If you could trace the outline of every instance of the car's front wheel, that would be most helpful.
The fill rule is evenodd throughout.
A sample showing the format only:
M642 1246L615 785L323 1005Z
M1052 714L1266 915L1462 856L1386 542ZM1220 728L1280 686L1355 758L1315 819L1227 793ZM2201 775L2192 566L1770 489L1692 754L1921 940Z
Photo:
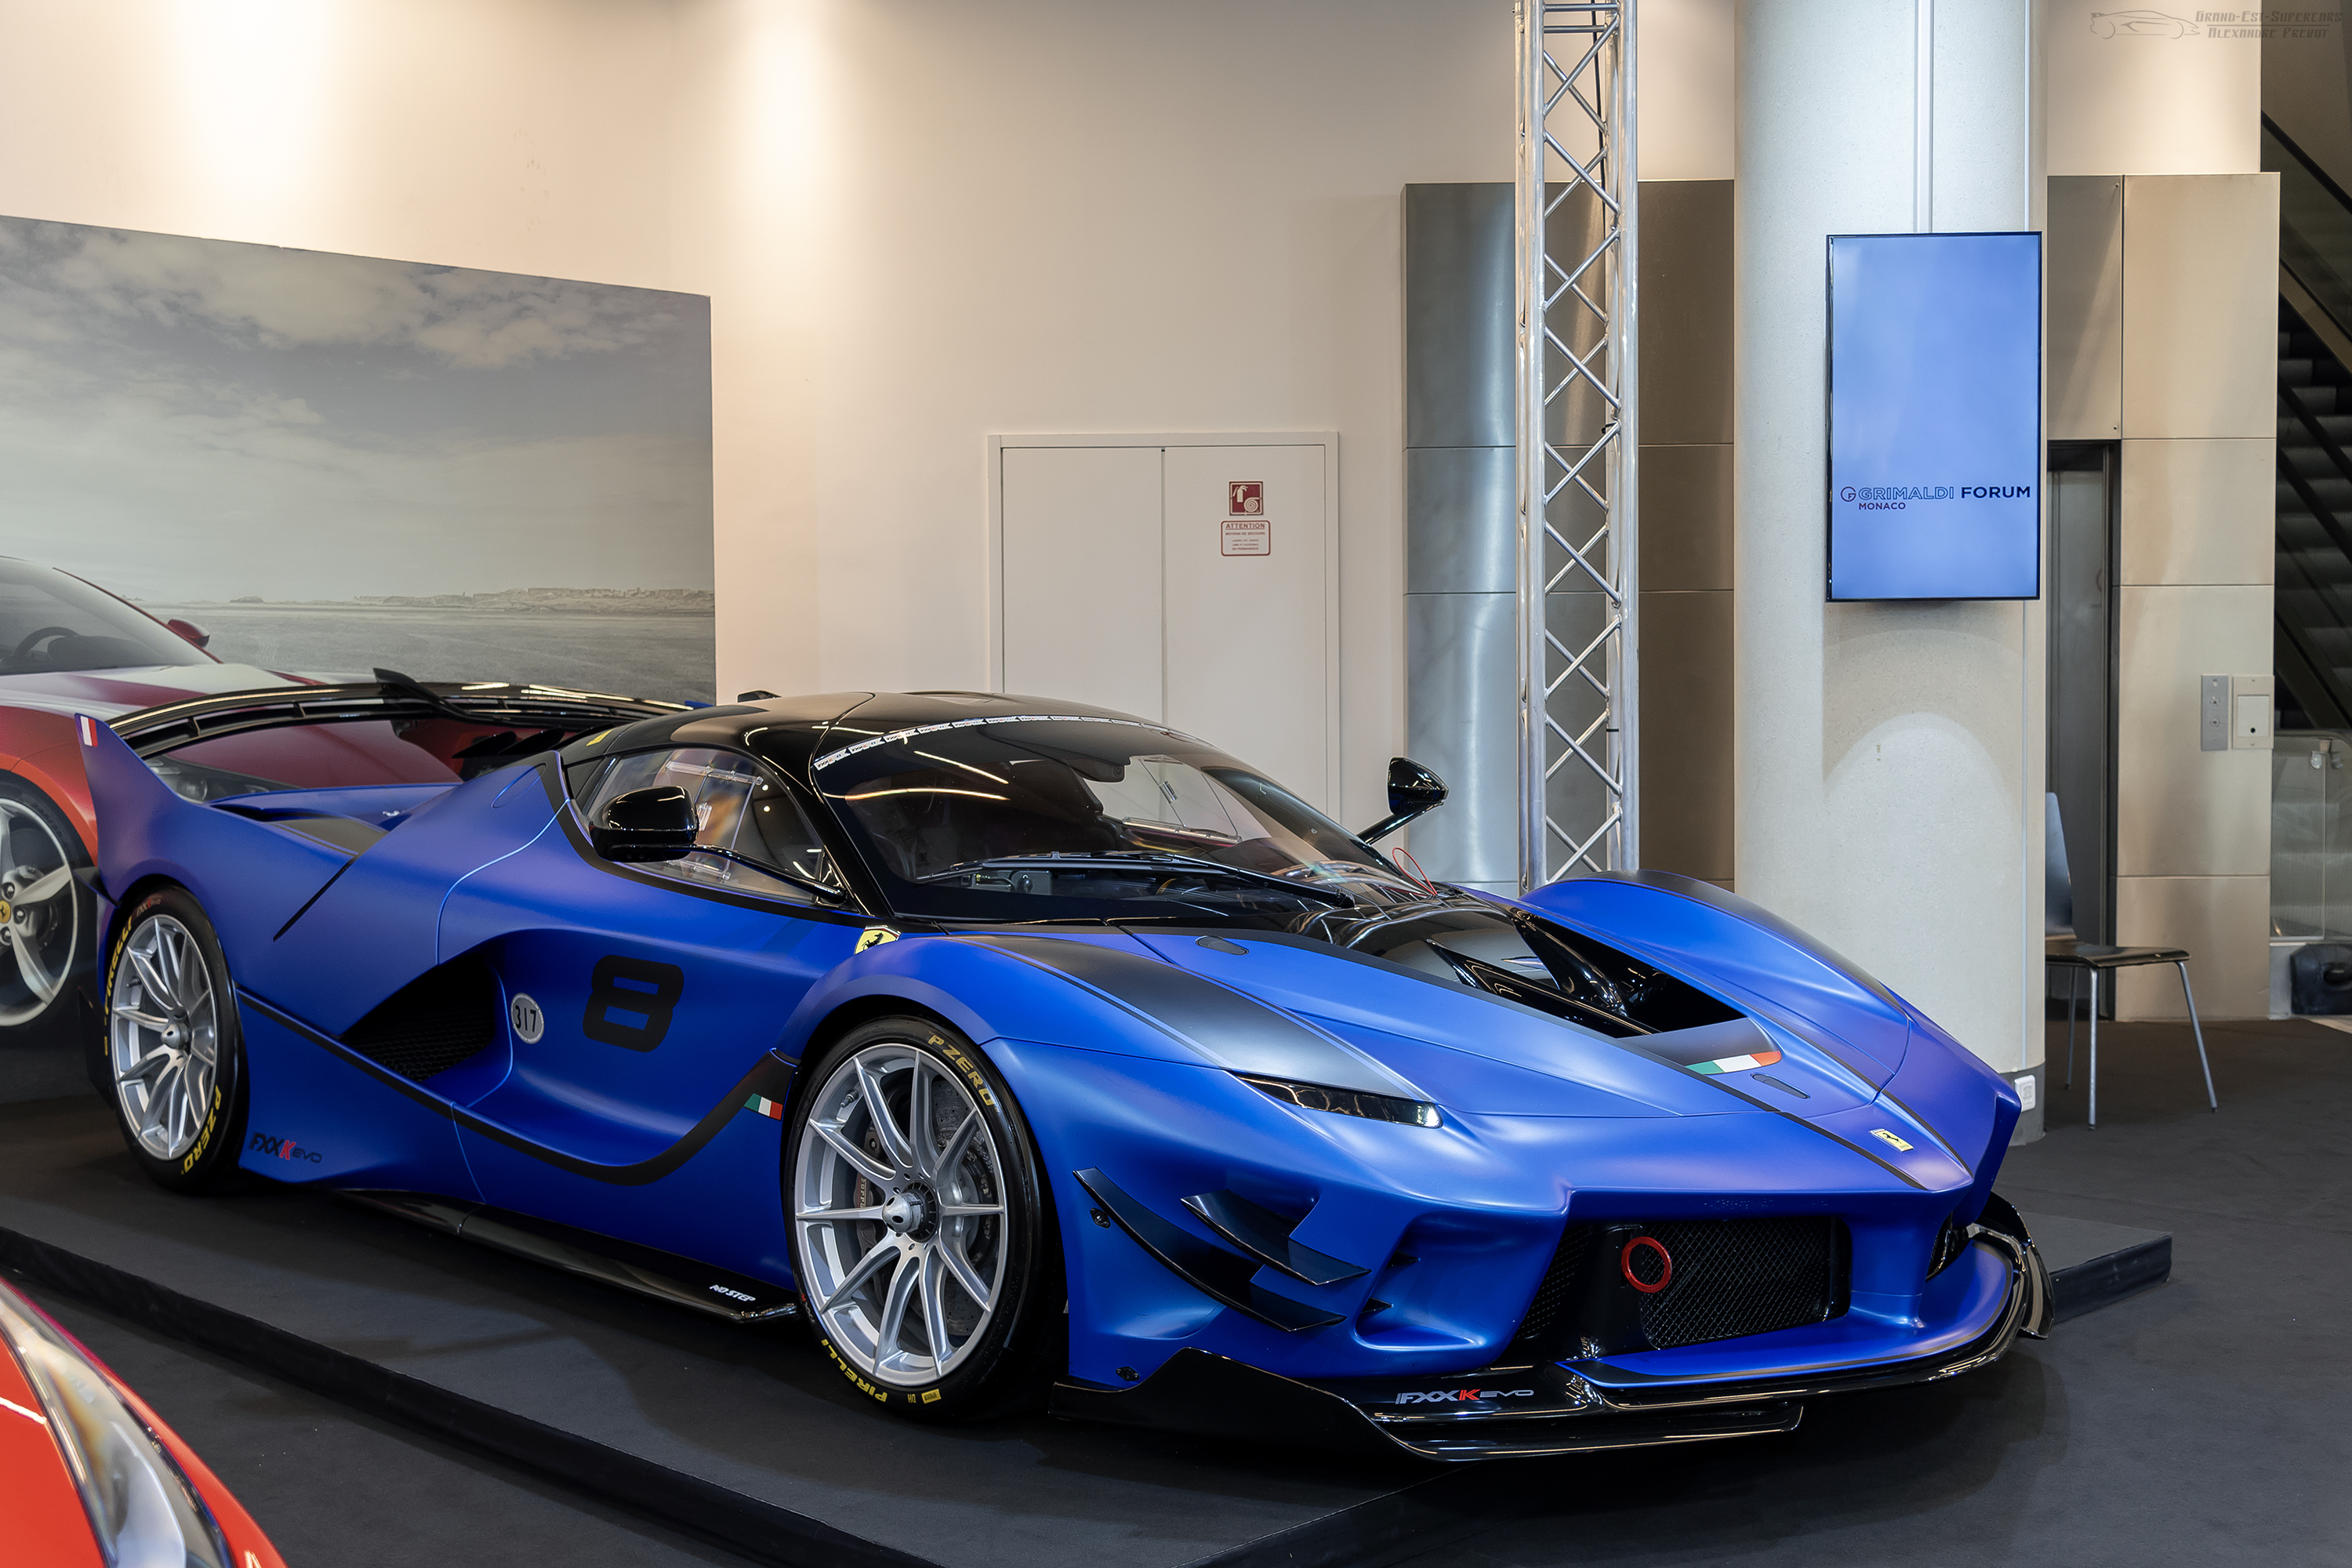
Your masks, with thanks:
M808 1318L826 1352L858 1390L904 1414L946 1420L976 1418L1017 1406L1042 1394L1055 1352L1066 1351L1058 1247L1029 1131L1003 1079L968 1039L919 1016L871 1020L836 1041L809 1066L808 1089L797 1097L785 1152L784 1181L796 1273Z
M132 1155L153 1180L174 1190L199 1191L217 1185L236 1171L246 1109L244 1062L235 995L217 937L193 895L168 886L141 897L123 921L110 957L105 986L106 1065L111 1103Z

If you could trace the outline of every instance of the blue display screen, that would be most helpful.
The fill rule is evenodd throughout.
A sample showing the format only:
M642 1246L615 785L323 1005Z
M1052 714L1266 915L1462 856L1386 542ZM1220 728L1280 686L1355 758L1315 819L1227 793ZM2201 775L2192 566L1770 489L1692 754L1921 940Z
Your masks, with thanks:
M2041 591L2041 235L2032 233L1836 236L1830 238L1829 599L1837 600L2037 598Z

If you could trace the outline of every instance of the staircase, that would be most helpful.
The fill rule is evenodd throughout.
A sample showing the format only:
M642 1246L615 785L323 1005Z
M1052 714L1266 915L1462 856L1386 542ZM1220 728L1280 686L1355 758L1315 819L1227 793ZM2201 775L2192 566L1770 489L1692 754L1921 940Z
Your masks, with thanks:
M2266 116L2263 122L2263 166L2280 174L2282 278L2278 323L2278 411L2276 458L2274 664L2280 730L2352 730L2352 198Z
M2283 730L2352 728L2352 458L2345 448L2352 440L2352 374L2291 306L2281 300L2278 342L2275 654Z

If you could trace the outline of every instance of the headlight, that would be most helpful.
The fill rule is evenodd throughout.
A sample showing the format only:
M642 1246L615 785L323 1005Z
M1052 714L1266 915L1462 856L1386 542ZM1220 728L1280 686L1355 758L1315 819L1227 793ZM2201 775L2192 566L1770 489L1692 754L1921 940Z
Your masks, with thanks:
M70 1470L108 1568L229 1568L229 1550L211 1514L170 1455L87 1357L44 1319L24 1310L5 1289L0 1289L0 1331L46 1412L48 1426Z
M1274 1099L1309 1109L1390 1122L1431 1127L1442 1125L1438 1107L1432 1102L1236 1073L1239 1079Z

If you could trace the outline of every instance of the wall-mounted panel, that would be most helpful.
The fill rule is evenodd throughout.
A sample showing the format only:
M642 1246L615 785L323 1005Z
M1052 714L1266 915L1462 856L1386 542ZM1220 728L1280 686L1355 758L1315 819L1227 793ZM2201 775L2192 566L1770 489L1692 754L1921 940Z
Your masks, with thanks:
M2121 580L2124 584L2273 584L2276 557L2275 500L2278 486L2273 437L2124 441L2120 465Z
M1515 438L1514 374L1516 306L1513 240L1515 223L1514 187L1506 182L1406 185L1403 195L1404 298L1406 446L1411 447L1508 447Z
M2125 180L2123 435L2138 438L2275 436L2278 186L2275 174L2192 176L2135 175Z
M1731 446L1644 446L1640 450L1640 583L1643 591L1731 591L1732 585Z
M2120 591L2116 853L2118 876L2266 876L2269 866L2270 752L2252 750L2200 751L2200 677L2212 674L2264 674L2272 669L2272 594L2268 586L2126 586ZM2120 942L2155 940L2121 934Z
M1447 594L1405 595L1406 645L1413 652L1406 672L1406 753L1435 770L1450 786L1446 805L1410 826L1404 842L1430 877L1517 892L1517 604L1512 594Z
M2052 440L2116 438L2122 430L2124 198L2120 176L2053 176L2048 180L2046 248L2047 436Z
M2190 981L2202 1021L2263 1017L2269 1008L2269 876L2244 877L2122 877L2117 881L2116 938L2122 945L2175 945L2189 951ZM2187 1018L2177 969L2147 966L2122 972L2117 981L2116 1016L2126 1020ZM2196 1081L2185 1030L2179 1041L2181 1082Z
M1732 439L1732 181L1643 182L1640 189L1641 250L1640 439L1644 444L1728 444Z
M1733 595L1728 592L1652 592L1642 591L1641 680L1643 707L1641 797L1643 865L1728 885L1734 875L1731 745L1733 713L1731 678Z
M1404 454L1407 489L1406 593L1516 593L1517 566L1517 478L1514 446L1487 447L1408 447Z

